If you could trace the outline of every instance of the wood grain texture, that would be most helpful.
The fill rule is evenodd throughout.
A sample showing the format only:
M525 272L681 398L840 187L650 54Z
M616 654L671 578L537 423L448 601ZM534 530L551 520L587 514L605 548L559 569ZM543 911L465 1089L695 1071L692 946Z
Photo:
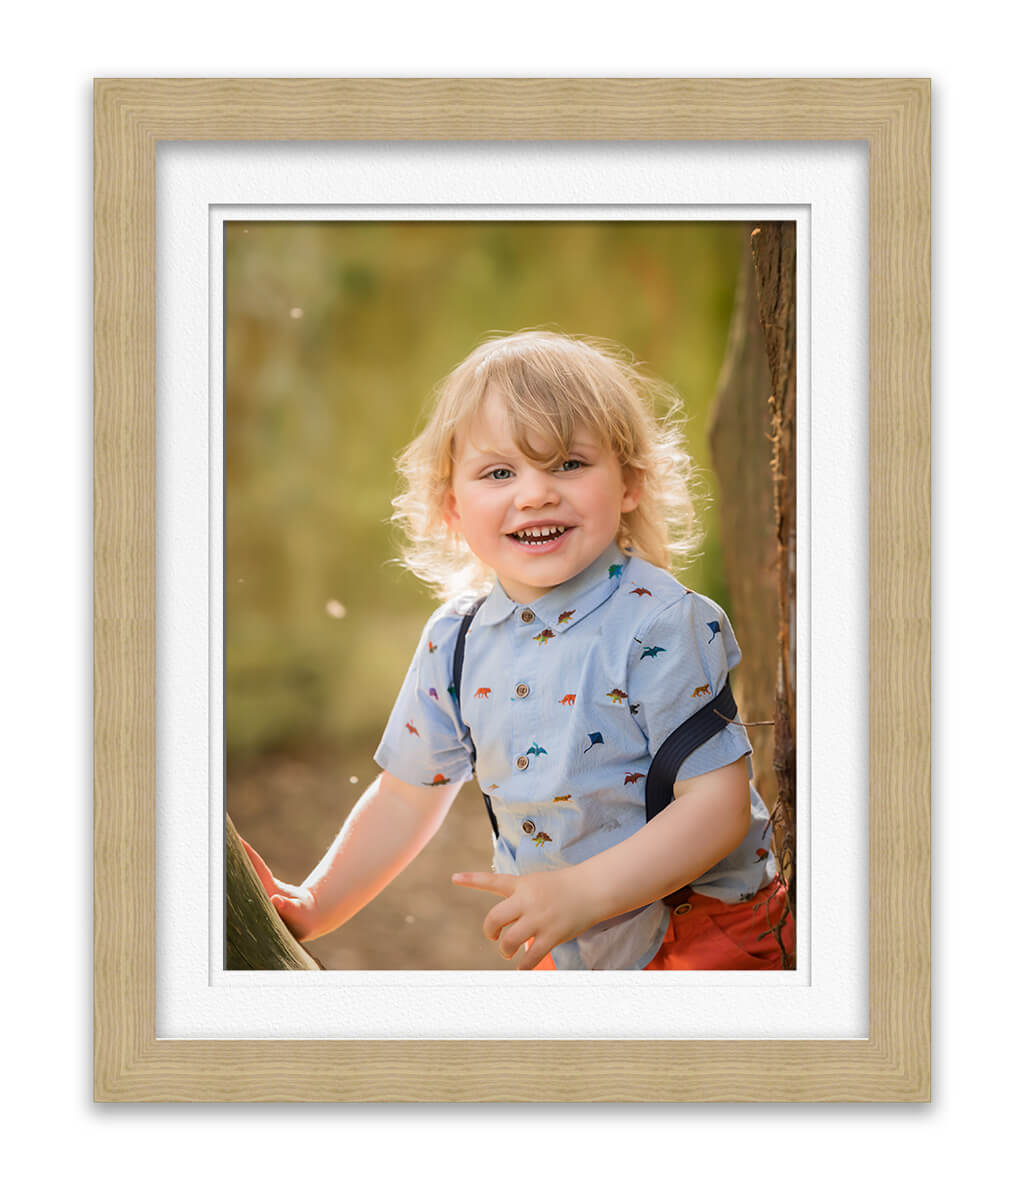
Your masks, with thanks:
M930 95L928 84L870 142L870 389L869 405L870 597L869 622L870 699L870 1004L871 1038L907 1048L929 1094L930 997L930 845L931 493L930 402L931 328Z
M94 93L95 549L95 935L95 1096L101 1100L414 1100L501 1101L927 1100L930 1064L930 88L927 80L173 80L97 80ZM861 140L869 146L870 182L870 1037L858 1041L700 1042L315 1042L157 1041L155 1037L155 590L155 151L159 140L500 139Z

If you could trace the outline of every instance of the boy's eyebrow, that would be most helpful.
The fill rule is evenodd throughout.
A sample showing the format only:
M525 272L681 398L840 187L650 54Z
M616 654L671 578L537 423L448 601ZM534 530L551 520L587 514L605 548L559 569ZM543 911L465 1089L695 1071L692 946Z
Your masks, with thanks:
M524 456L520 448L513 444L509 447L491 446L478 446L469 440L464 449L463 457L474 459L496 458L511 459ZM591 437L578 437L570 445L562 454L575 453L589 454L594 453L602 448L600 443Z
M482 447L476 446L472 443L468 443L473 457L485 457L506 458L516 456L518 452L516 448L507 449L496 447Z

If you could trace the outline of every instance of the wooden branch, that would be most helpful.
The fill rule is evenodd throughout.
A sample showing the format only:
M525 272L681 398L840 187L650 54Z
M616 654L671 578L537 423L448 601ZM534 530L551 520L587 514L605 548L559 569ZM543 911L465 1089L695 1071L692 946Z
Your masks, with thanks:
M226 970L321 970L322 966L292 935L273 907L243 847L239 835L227 814L226 824Z

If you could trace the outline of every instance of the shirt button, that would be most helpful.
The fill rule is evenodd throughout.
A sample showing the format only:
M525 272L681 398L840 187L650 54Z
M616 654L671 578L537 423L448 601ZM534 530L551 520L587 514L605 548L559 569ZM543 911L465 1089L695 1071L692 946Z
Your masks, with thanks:
M529 760L527 756L521 755L516 760L515 765L520 770L526 770L529 765Z
M520 617L522 621L527 624L535 620L535 613L530 609L526 608L521 611Z
M530 820L527 820L523 822L521 827L523 832L528 835L534 834L536 827L534 823Z
M519 683L515 689L515 694L518 698L523 699L529 695L530 691L529 686L523 683Z

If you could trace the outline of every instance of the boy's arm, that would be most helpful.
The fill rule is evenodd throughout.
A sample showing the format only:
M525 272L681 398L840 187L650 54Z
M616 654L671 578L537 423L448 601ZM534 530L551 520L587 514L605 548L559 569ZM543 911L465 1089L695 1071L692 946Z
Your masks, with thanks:
M674 800L648 824L627 839L573 868L580 891L588 891L590 904L599 912L591 924L645 905L687 885L734 850L747 835L750 824L750 798L747 762L745 757L725 766L673 785Z
M431 787L407 784L384 770L364 792L325 855L299 887L275 881L266 867L257 871L269 891L273 905L299 941L308 941L332 931L358 912L416 857L437 831L461 786L460 782Z
M488 912L483 931L493 940L499 940L501 955L510 959L527 940L534 939L519 965L521 969L533 967L549 950L599 922L657 900L686 885L736 848L747 834L750 820L749 778L745 757L728 765L674 785L674 801L649 823L625 840L575 866L518 877L472 873L454 876L454 882L498 893L506 898Z

